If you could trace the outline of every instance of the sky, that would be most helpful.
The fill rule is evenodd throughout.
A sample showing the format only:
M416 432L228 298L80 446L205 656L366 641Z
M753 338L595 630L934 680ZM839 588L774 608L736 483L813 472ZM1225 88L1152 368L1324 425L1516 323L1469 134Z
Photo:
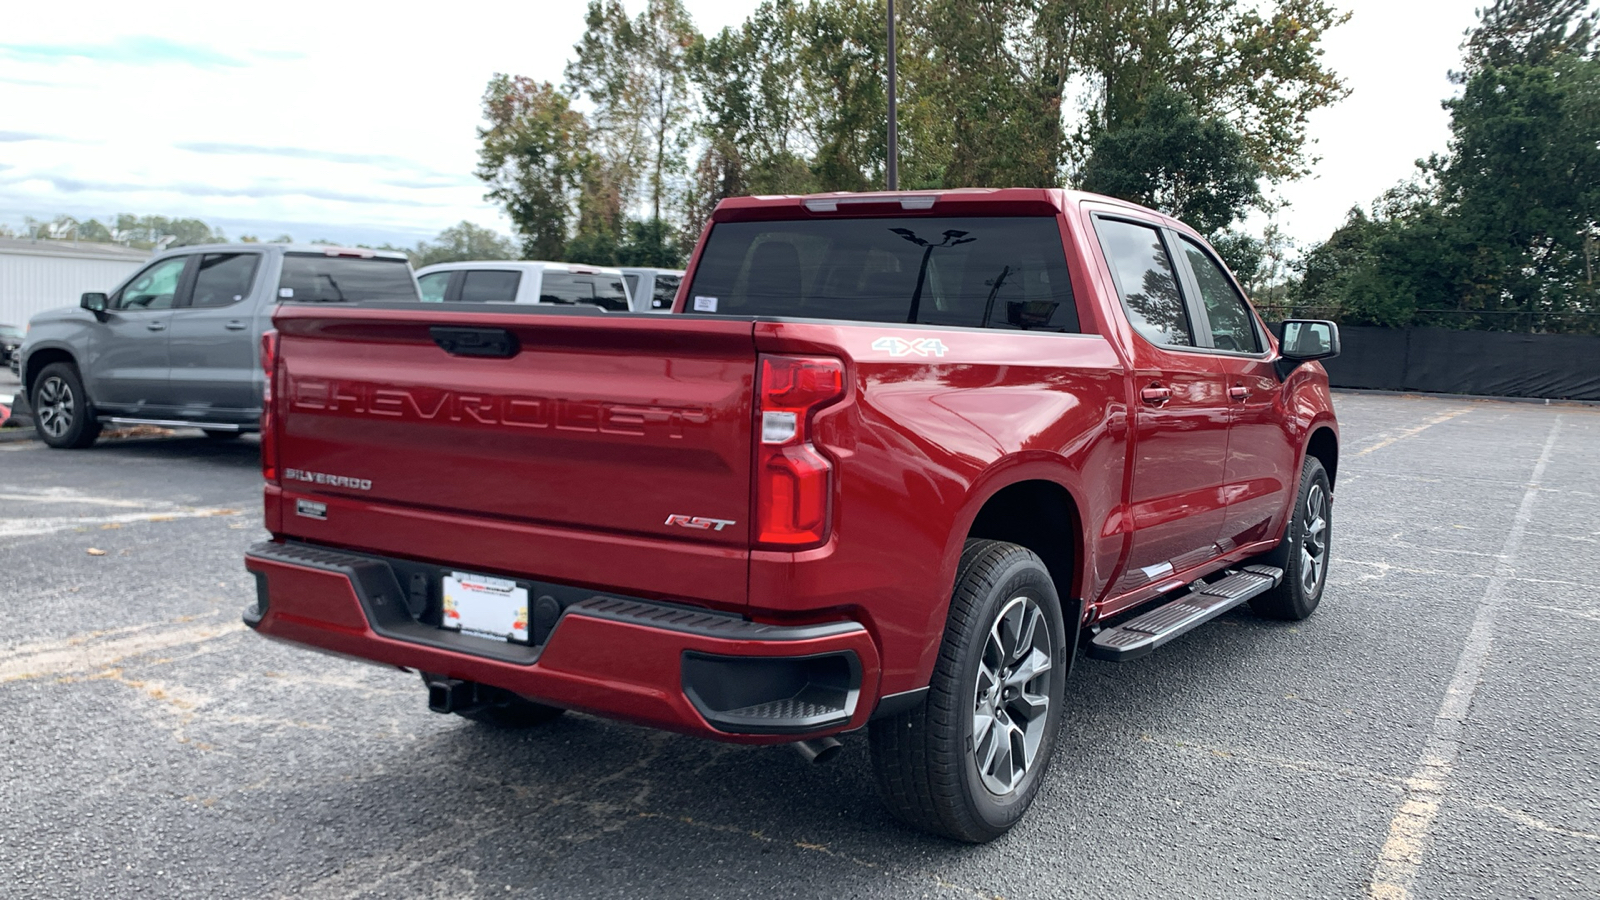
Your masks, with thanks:
M481 95L490 76L500 71L558 82L583 25L582 1L528 0L429 7L425 19L410 5L280 2L266 5L175 2L154 6L89 0L73 4L12 4L0 33L0 222L17 228L25 217L106 218L120 212L202 218L236 239L244 235L410 245L464 219L509 234L510 223L483 195L475 170ZM1364 204L1414 171L1414 160L1445 149L1449 122L1439 103L1456 89L1447 79L1478 0L1333 0L1354 17L1325 38L1326 63L1353 89L1349 98L1309 120L1317 162L1313 175L1279 190L1290 205L1276 216L1279 225L1302 249L1328 236L1354 204ZM707 34L742 21L758 0L684 0L698 27ZM645 0L625 0L635 12Z

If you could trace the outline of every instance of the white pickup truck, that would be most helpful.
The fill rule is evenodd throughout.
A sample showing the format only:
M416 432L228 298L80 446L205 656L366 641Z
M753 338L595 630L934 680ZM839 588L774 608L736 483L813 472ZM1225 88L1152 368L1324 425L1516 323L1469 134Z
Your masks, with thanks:
M423 302L458 303L496 303L592 305L614 312L628 312L633 302L620 269L556 262L534 261L486 260L442 263L424 267L417 272Z

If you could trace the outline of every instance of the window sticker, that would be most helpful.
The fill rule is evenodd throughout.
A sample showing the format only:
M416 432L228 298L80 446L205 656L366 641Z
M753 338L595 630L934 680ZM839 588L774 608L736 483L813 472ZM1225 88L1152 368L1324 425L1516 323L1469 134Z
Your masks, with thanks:
M718 307L718 298L706 296L695 296L693 304L693 309L697 312L716 312Z
M282 299L291 299L294 295L294 288L280 288L277 295Z

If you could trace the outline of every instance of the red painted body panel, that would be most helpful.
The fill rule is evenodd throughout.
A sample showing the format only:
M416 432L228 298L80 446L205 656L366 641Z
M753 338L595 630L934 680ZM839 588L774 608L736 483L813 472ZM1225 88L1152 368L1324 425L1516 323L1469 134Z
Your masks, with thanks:
M1121 308L1089 216L1109 210L1200 237L1166 216L1100 198L1053 190L941 192L932 215L1054 215L1060 225L1083 335L851 322L671 317L519 315L477 307L390 309L285 306L278 315L280 469L371 481L369 490L291 479L267 487L267 523L277 537L736 612L772 625L850 620L867 628L842 640L863 660L862 705L849 727L862 725L878 697L926 686L940 646L959 549L987 500L1011 484L1047 481L1070 496L1072 579L1059 593L1083 601L1085 622L1105 617L1269 548L1281 537L1301 460L1314 429L1336 429L1325 373L1312 362L1279 379L1275 343L1260 357L1158 348L1135 334ZM773 656L772 645L707 647L708 639L579 617L564 617L536 666L519 666L385 638L364 627L347 581L281 564L261 632L359 657L475 680L606 715L719 737L682 697L678 659L684 650ZM809 440L833 467L830 528L821 546L791 552L751 549L754 374L759 353L833 357L845 365L845 396L813 417ZM712 221L908 215L897 199L814 213L791 197L724 200ZM435 325L499 328L516 334L524 350L513 359L462 359L435 348L427 328ZM872 345L883 338L940 339L940 354L895 356ZM719 532L673 527L672 516L735 521ZM327 504L325 521L294 514L299 498ZM1151 384L1172 390L1158 407L1140 399ZM699 257L698 247L674 310L681 314Z

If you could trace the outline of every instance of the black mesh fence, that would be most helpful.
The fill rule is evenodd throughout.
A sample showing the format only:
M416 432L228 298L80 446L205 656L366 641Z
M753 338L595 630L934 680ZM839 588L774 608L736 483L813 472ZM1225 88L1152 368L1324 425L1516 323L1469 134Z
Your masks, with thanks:
M1553 399L1600 401L1600 335L1526 333L1429 327L1386 328L1373 326L1341 325L1342 354L1324 362L1333 387ZM1313 314L1297 311L1298 317L1318 318Z

